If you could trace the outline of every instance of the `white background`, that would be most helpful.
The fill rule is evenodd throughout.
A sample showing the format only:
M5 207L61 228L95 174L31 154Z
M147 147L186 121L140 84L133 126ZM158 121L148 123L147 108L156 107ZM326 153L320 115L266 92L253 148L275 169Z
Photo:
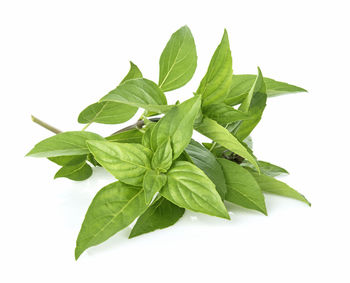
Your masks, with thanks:
M349 135L349 29L350 25L348 1L189 1L28 1L2 0L0 6L0 27L1 163L0 233L1 282L261 282L350 282L349 268L350 236ZM309 93L294 94L269 100L262 122L253 134L256 155L261 159L278 164L288 169L292 175L283 179L301 192L313 203L311 208L300 202L275 196L266 196L269 217L230 205L230 221L189 212L173 227L127 241L129 228L97 247L89 249L76 263L74 256L75 240L88 205L96 192L114 179L97 168L92 179L79 183L63 179L52 180L58 166L43 159L23 158L33 145L51 134L30 121L31 113L63 130L78 130L83 127L77 123L78 112L114 88L128 71L130 59L137 64L147 78L157 81L159 56L171 34L184 24L189 25L195 38L198 54L198 68L192 81L182 89L168 93L168 101L188 99L195 90L226 27L229 34L235 73L256 73L256 67L260 66L265 76L295 84L308 89ZM88 129L108 135L120 127L95 124Z

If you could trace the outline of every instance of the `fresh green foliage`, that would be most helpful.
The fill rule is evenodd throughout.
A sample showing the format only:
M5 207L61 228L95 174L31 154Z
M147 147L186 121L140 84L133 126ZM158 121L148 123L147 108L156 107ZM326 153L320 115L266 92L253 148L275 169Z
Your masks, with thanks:
M78 122L86 125L81 131L61 132L55 128L36 118L32 120L57 134L36 144L27 156L44 157L60 166L55 178L63 177L81 182L93 175L92 167L101 166L119 180L102 188L96 195L87 211L77 239L75 254L76 260L87 249L105 241L137 219L129 238L174 225L184 214L186 209L226 219L230 219L224 200L248 209L252 209L267 215L264 193L270 193L296 199L311 205L304 196L274 177L288 173L284 168L259 160L253 154L251 134L262 118L266 106L267 98L287 93L306 92L302 88L263 77L260 67L257 75L245 75L233 74L230 46L226 29L210 61L207 71L194 95L185 101L178 101L173 105L168 105L164 92L180 88L192 78L197 65L196 47L190 29L186 25L173 34L163 50L159 62L159 84L143 77L138 67L130 61L130 70L118 86L97 102L88 106L79 115ZM126 127L104 138L97 134L85 131L92 123L119 124L130 120L139 108L145 109L135 124ZM212 140L201 144L193 138L193 129Z

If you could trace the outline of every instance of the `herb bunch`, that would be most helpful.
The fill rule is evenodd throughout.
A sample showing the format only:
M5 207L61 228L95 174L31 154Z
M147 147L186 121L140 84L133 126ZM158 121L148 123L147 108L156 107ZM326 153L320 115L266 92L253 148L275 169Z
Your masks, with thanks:
M36 144L27 156L44 157L61 166L54 178L65 177L79 182L92 176L91 166L102 166L118 180L104 187L97 193L88 209L76 242L75 256L76 260L88 248L102 243L137 219L129 238L174 225L183 215L186 209L214 216L230 219L224 200L267 215L263 192L290 197L310 204L305 197L275 177L288 172L283 168L258 159L253 155L251 133L261 119L267 98L293 92L306 92L302 88L263 77L259 67L257 75L233 75L231 53L226 30L211 60L207 71L193 97L183 102L168 106L165 93L180 88L192 78L197 65L197 57L195 43L189 27L183 26L172 35L160 57L158 84L143 77L138 67L131 62L129 71L119 85L97 102L85 108L78 117L78 123L86 124L82 131L61 132L34 117L34 121L57 134ZM106 137L85 130L91 123L114 124L124 123L133 117L139 108L145 109L137 123ZM212 143L201 143L192 139L193 129L211 139Z

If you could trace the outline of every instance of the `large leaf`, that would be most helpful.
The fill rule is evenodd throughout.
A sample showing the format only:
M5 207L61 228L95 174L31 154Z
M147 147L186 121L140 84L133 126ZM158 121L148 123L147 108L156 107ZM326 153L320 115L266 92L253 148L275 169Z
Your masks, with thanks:
M143 186L145 193L145 200L146 204L149 204L157 192L159 192L161 188L166 184L167 179L166 175L159 173L158 173L153 170L148 170L144 176L143 182Z
M203 114L219 123L220 124L226 124L231 123L236 121L245 120L250 118L248 114L241 111L237 110L230 106L226 104L222 103L217 103L215 104L211 104L203 108Z
M225 103L231 105L236 105L242 102L248 94L251 87L256 79L256 75L247 75L233 75L232 78L230 89L225 99ZM276 81L272 79L264 77L264 79L266 86L267 96L270 97L276 96L289 93L306 92L306 90L302 88L282 82Z
M287 197L296 199L301 201L304 202L310 206L311 206L311 203L301 194L283 182L277 180L272 177L254 172L250 172L254 177L258 183L262 191L269 193Z
M170 139L169 137L168 139L158 146L152 158L152 166L155 170L159 170L161 172L165 172L169 169L172 164L172 151Z
M211 60L206 74L202 80L198 89L196 93L202 95L203 99L203 105L207 105L224 101L231 84L232 74L232 59L227 32L225 29L221 42L217 48Z
M82 181L88 179L92 174L92 169L85 161L79 164L69 165L64 166L55 174L54 179L63 177L76 181Z
M225 178L222 169L220 165L213 154L207 149L199 143L193 140L191 141L185 150L191 158L192 162L206 174L211 180L215 184L216 188L222 199L226 198L225 197L226 191L226 187Z
M132 118L137 111L137 107L119 103L113 102L99 102L91 105L84 109L80 114L78 118L78 122L83 124L97 122L95 123L112 124L117 124L125 122ZM130 68L128 74L124 78L121 83L131 79L142 78L142 74L136 65L130 62Z
M289 174L289 172L285 169L276 165L272 164L268 162L262 161L258 161L258 163L260 170L261 173L269 176L274 177L282 175ZM254 167L249 163L247 162L243 162L241 165L245 167L247 167L255 171L256 171Z
M244 146L240 143L238 139L234 136L226 129L214 121L206 117L202 121L202 123L196 127L197 131L211 139L215 142L233 152L237 154L246 159L251 163L258 169L258 165L255 159Z
M131 185L142 186L143 177L147 170L151 168L152 151L140 144L122 143L103 141L88 141L87 143L90 151L98 162L100 164L115 177L123 182Z
M91 132L77 131L66 132L60 133L44 140L35 145L33 149L26 156L39 157L50 157L72 155L81 155L90 153L85 142L88 140L105 140L97 134Z
M186 25L174 33L171 37L161 55L159 63L160 67L159 78L159 87L164 91L168 91L176 89L186 84L192 77L195 71L197 64L197 57L195 43L190 30Z
M149 80L142 78L129 80L120 85L106 95L99 101L109 101L121 103L126 104L131 106L140 107L147 110L151 111L160 112L165 112L171 108L169 105L168 107L166 98L164 94L155 83Z
M266 93L266 88L262 74L260 68L258 68L258 75L248 95L244 100L239 108L239 110L247 113L250 117L248 120L240 122L239 127L235 130L235 134L238 139L243 140L249 135L259 122L260 120L266 105L267 96Z
M75 254L76 260L88 248L99 244L105 241L119 231L131 224L139 215L143 213L146 208L143 189L125 184L120 182L114 182L101 189L94 198L87 212L77 239Z
M206 176L204 172L190 162L182 161L177 161L167 173L168 179L167 183L160 192L162 195L170 201L179 206L190 210L224 218L229 219L228 213L217 191L216 191L214 183Z
M262 192L258 184L253 176L245 169L236 163L225 159L218 159L218 161L221 165L224 173L227 187L227 191L225 199L231 202L249 209L253 209L261 212L266 215L267 214L264 197Z
M138 219L130 234L129 239L158 229L163 229L168 227L174 224L184 215L185 209L178 206L169 201L163 197L161 197L150 206Z
M128 143L141 143L142 141L143 134L140 130L136 129L132 129L127 131L114 134L108 137L106 137L106 140L115 142Z
M172 109L155 125L151 134L151 145L153 152L163 143L170 138L172 148L173 152L173 159L176 159L186 147L190 141L192 136L193 128L194 121L200 109L200 96L196 96L176 106Z

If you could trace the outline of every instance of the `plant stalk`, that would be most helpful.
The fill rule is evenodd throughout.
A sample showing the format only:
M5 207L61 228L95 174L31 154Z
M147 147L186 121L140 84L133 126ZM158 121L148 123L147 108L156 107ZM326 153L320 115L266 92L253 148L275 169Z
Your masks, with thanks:
M56 134L60 133L63 132L58 129L37 118L35 116L31 115L31 117L32 121L46 129Z

